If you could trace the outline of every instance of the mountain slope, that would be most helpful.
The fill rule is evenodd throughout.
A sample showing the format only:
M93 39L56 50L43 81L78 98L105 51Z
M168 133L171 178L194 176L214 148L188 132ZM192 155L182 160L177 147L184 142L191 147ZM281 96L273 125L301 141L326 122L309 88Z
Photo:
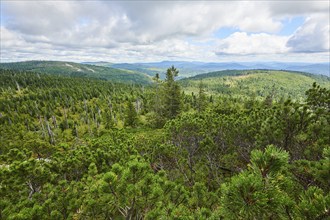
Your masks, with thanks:
M5 63L1 63L0 66L1 69L10 69L24 71L29 71L41 73L56 74L61 75L81 77L87 77L108 80L116 82L127 83L132 83L147 84L151 83L151 79L144 74L131 71L115 69L115 68L99 66L84 64L80 64L71 62L51 61L27 61L25 62Z
M147 74L153 77L156 73L160 74L161 79L165 77L166 69L173 65L180 70L179 77L180 78L190 77L199 74L217 71L226 70L236 70L259 69L284 70L293 71L307 72L309 73L330 76L330 63L304 63L282 62L197 62L175 61L161 61L163 62L139 63L113 63L101 62L89 63L91 64L116 68L124 70L128 70L135 71Z
M315 82L316 82L323 87L330 88L330 78L325 76L315 75L299 72L267 70L227 70L225 71L221 71L198 75L193 77L180 80L181 85L183 86L185 91L194 93L198 92L198 85L202 82L207 92L211 94L219 94L235 96L258 97L265 97L270 95L275 98L288 97L298 99L303 97L306 90Z

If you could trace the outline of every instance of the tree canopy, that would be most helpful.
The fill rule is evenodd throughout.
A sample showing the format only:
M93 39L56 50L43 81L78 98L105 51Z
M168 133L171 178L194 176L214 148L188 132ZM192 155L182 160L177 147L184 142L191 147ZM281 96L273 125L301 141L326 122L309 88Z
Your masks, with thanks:
M316 84L309 86L305 99L261 100L246 96L236 97L208 94L204 82L199 81L196 94L185 93L175 78L179 72L173 65L167 70L165 79L161 80L156 76L154 84L149 86L115 83L103 80L7 70L0 71L0 219L329 219L330 183L330 90Z

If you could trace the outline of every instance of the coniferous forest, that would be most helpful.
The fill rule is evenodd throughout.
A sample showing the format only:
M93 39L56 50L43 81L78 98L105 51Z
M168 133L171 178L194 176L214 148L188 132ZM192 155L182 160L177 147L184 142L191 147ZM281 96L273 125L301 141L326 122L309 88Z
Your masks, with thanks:
M330 219L330 88L312 82L301 97L275 97L271 95L257 96L234 93L216 91L214 83L212 94L207 91L207 81L183 82L176 80L180 70L173 67L168 68L164 79L156 75L152 84L137 84L70 75L0 69L0 219L290 219L304 219L317 220ZM185 84L196 92L187 92Z

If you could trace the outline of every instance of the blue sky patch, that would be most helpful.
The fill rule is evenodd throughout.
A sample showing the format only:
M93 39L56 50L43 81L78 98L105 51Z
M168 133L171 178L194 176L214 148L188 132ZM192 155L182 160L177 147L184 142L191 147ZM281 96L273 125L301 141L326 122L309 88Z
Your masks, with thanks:
M232 34L236 32L241 31L237 28L231 27L224 27L222 28L221 28L214 32L214 37L223 39L228 37Z
M297 17L288 18L282 21L283 27L278 34L282 36L288 36L293 34L297 29L298 28L303 25L305 21L305 17L301 16L295 16Z

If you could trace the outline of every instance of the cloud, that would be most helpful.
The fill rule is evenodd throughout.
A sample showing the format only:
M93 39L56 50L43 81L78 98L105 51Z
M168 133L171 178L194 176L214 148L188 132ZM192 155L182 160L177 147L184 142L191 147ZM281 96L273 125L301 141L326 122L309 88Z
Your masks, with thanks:
M330 32L329 15L319 15L317 16L313 16L308 18L302 27L298 28L291 38L288 40L287 45L290 49L291 52L306 53L325 52L330 50L330 40L329 35Z
M1 37L1 62L13 61L11 57L15 57L15 60L20 61L29 59L30 60L46 60L44 59L59 60L86 61L93 61L104 60L112 62L125 61L125 62L162 60L166 57L170 59L202 59L203 48L189 44L186 40L175 39L159 41L152 44L144 44L136 45L124 43L119 47L95 47L89 46L84 48L64 45L53 45L52 42L48 42L43 39L34 42L28 41L21 37L21 34L9 30L4 27L1 27L1 34L6 37Z
M253 54L275 54L279 53L280 54L288 52L288 48L285 45L289 37L272 35L263 33L259 34L252 34L250 35L245 32L236 32L227 38L219 41L215 53L219 55L228 54L250 55Z
M0 28L1 42L0 40L1 49L17 45L21 44L24 40L16 33L7 29L7 28L1 26Z
M56 58L57 53L60 58L88 60L97 59L116 61L122 61L146 59L169 59L167 58L213 60L219 58L214 54L251 54L298 53L302 51L323 51L328 47L325 41L329 42L329 18L322 19L318 17L329 16L329 2L325 1L251 1L195 1L189 2L177 1L94 1L1 1L1 59L16 59L18 52L23 57L25 53L33 57L43 57ZM276 36L284 26L283 20L298 15L312 17L291 37ZM214 39L214 32L228 27L239 31L224 39ZM306 45L302 43L307 39L322 39L321 42ZM201 45L197 42L206 42Z
M9 29L15 30L28 35L42 35L46 33L53 33L57 31L61 31L75 24L75 14L73 10L71 10L73 4L69 2L61 2L60 7L56 6L56 3L51 1L47 2L25 1L17 1L13 2L4 2L3 5L4 11L8 14L7 25Z
M78 3L74 1L42 1L31 1L27 2L21 1L3 3L5 13L9 14L10 18L6 24L7 28L21 33L25 35L37 36L40 35L44 36L56 44L62 40L73 44L87 38L89 40L81 43L93 43L92 39L99 40L102 44L106 44L105 39L107 38L119 43L126 42L138 44L144 44L175 37L196 36L205 36L222 27L231 26L236 26L243 31L260 31L273 32L279 30L281 23L270 18L268 10L258 10L259 5L254 3L242 2L143 2L82 1ZM77 37L77 41L73 40Z
M325 13L325 14L329 13L329 9L330 3L329 1L320 0L306 1L300 1L291 0L287 1L271 1L267 2L268 8L269 6L271 13L272 11L272 15L279 16L283 16L283 15L287 16L302 15L308 15L312 13Z

